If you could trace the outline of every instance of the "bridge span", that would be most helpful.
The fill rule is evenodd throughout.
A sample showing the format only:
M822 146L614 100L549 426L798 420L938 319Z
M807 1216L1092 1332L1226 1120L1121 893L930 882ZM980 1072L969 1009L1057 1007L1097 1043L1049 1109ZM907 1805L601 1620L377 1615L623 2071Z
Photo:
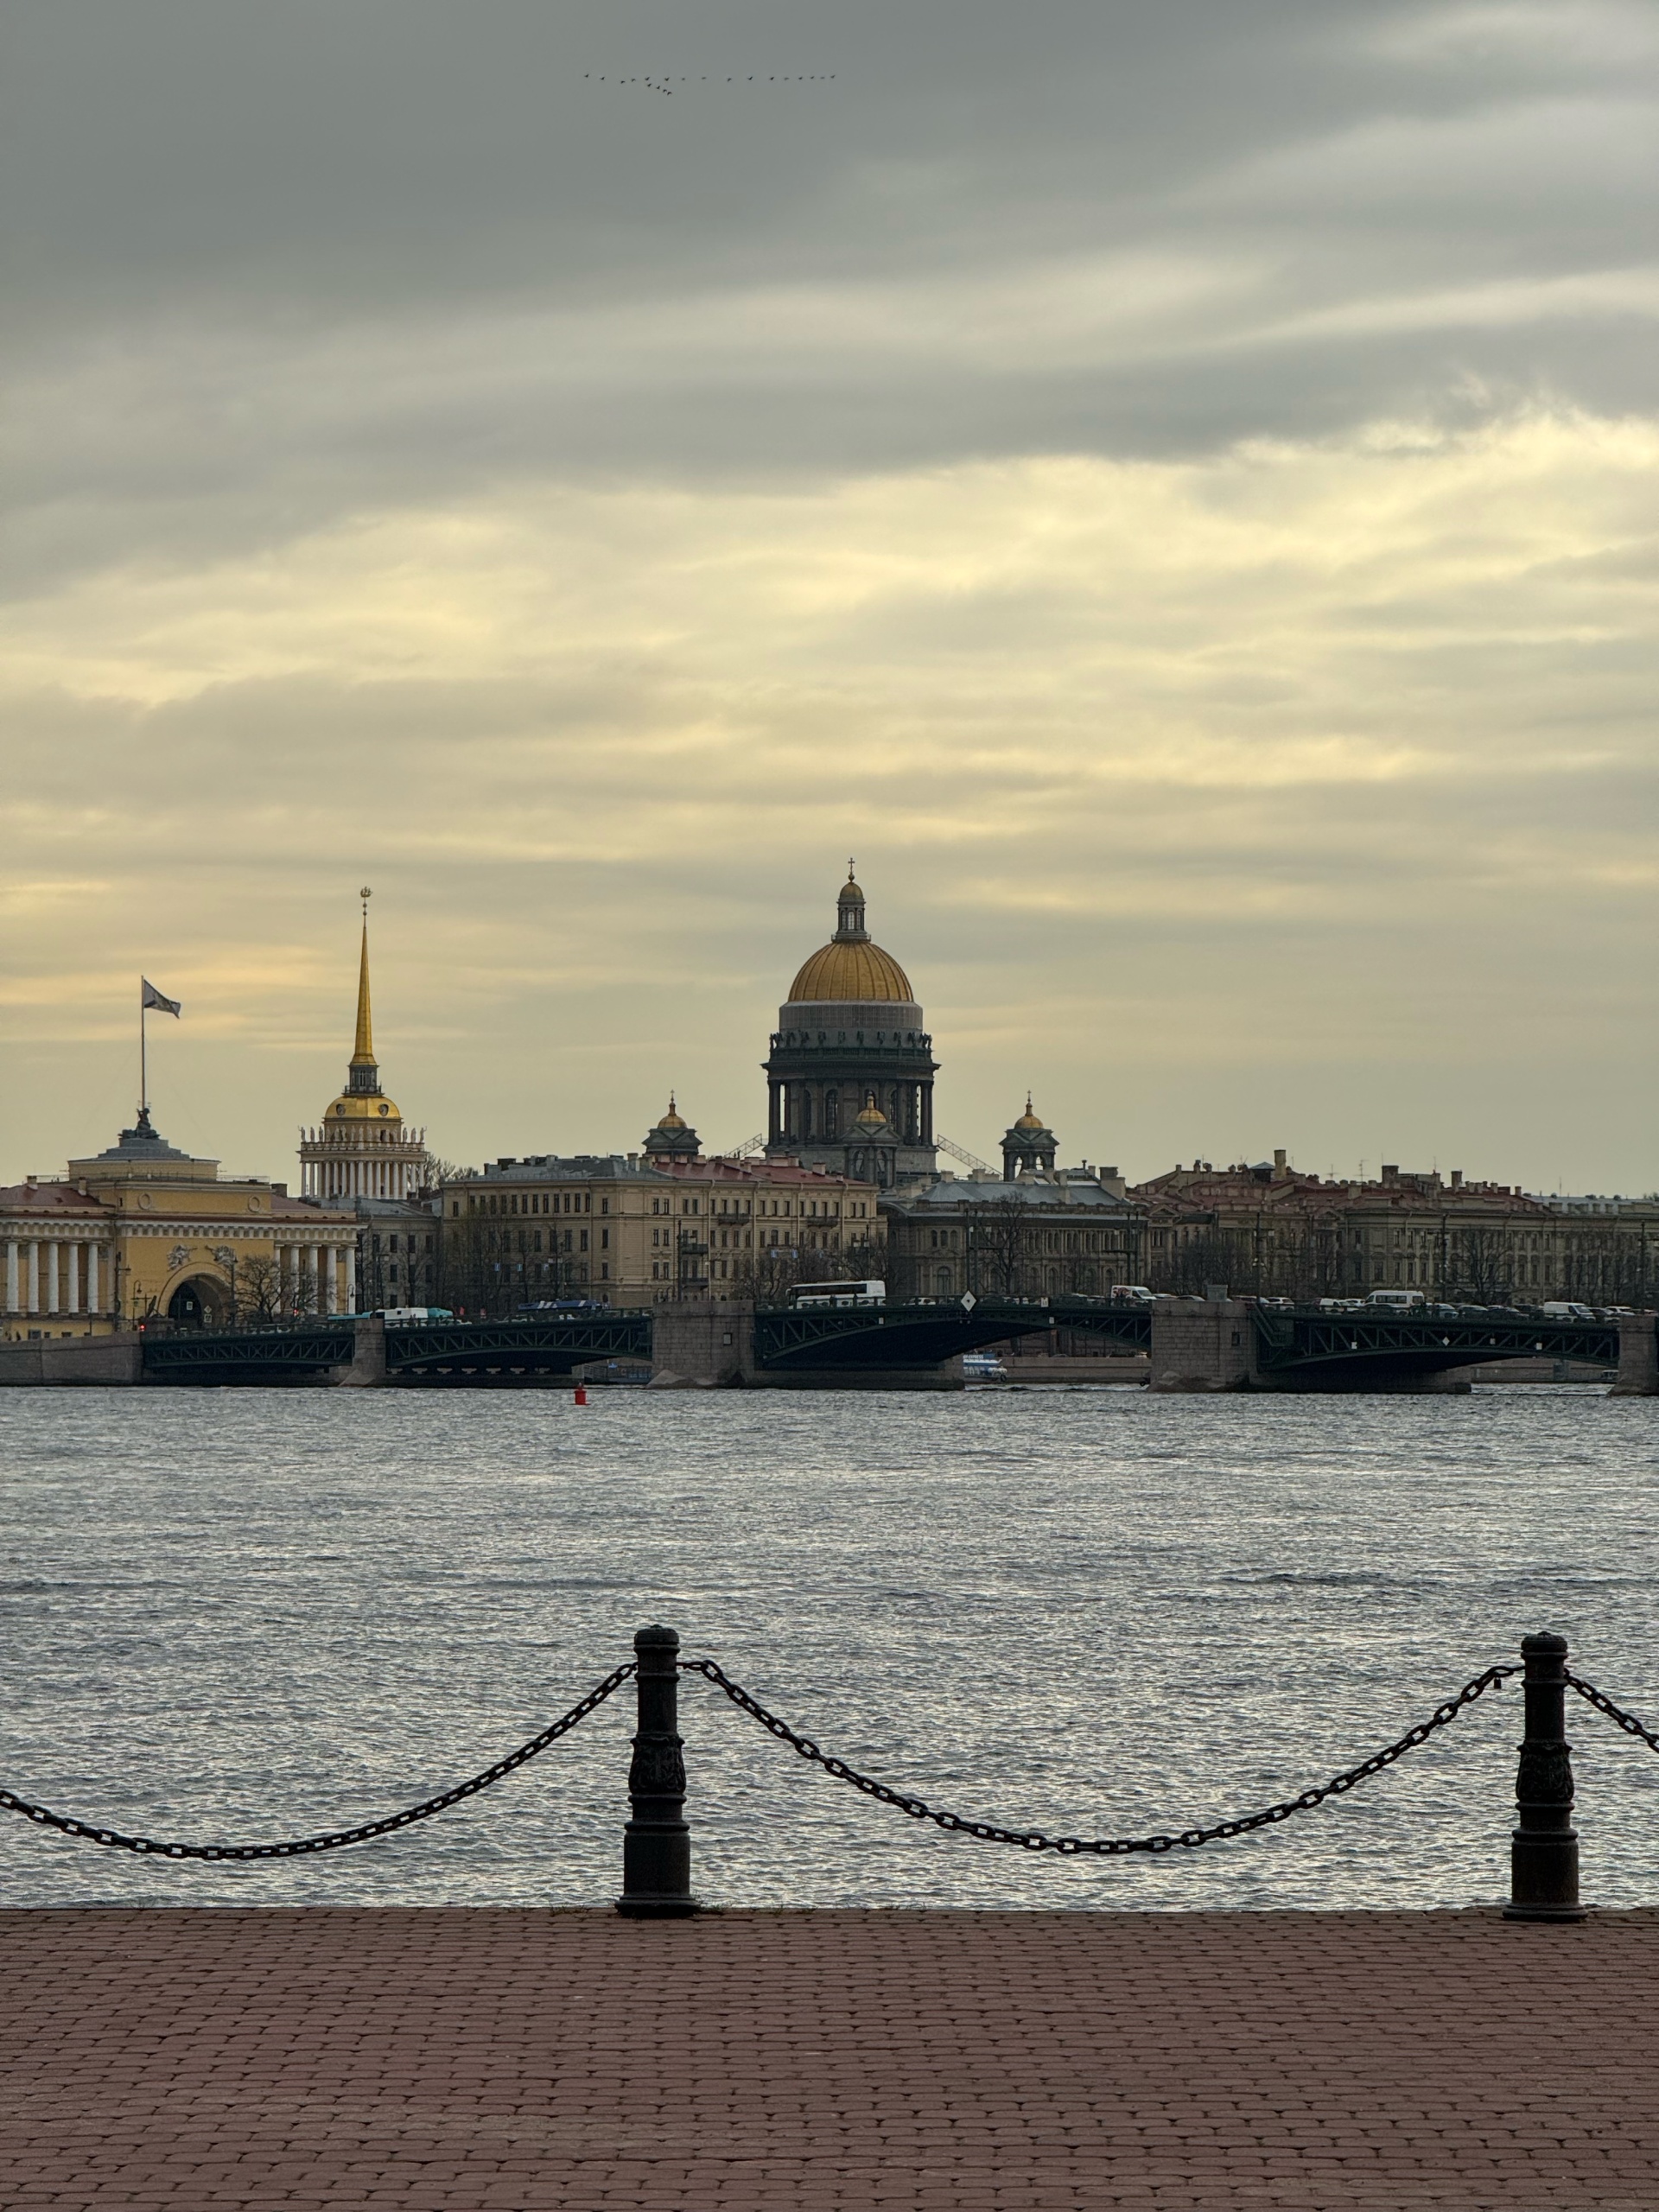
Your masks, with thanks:
M1619 1395L1659 1395L1659 1342L1654 1314L1583 1323L1533 1314L1277 1308L1244 1300L984 1300L802 1307L696 1301L652 1308L399 1325L366 1319L328 1318L236 1331L152 1332L63 1346L0 1347L0 1382L484 1389L548 1387L607 1362L652 1368L656 1384L772 1389L961 1389L963 1352L1057 1331L1092 1336L1114 1352L1145 1354L1154 1391L1401 1392L1457 1387L1471 1367L1545 1359L1614 1373Z

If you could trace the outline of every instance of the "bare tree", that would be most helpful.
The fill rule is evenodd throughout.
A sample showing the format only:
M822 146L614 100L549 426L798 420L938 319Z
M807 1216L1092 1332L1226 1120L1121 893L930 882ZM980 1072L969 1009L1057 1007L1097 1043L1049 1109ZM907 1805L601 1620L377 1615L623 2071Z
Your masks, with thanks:
M283 1311L283 1291L279 1264L274 1256L257 1255L243 1261L238 1271L238 1303L245 1316L253 1321L268 1321L280 1317Z
M963 1207L967 1284L975 1295L1016 1298L1030 1294L1033 1271L1030 1250L1033 1210L1014 1196Z
M1490 1304L1507 1301L1511 1294L1513 1271L1510 1235L1506 1229L1479 1223L1460 1224L1452 1234L1450 1257L1459 1293L1475 1303Z

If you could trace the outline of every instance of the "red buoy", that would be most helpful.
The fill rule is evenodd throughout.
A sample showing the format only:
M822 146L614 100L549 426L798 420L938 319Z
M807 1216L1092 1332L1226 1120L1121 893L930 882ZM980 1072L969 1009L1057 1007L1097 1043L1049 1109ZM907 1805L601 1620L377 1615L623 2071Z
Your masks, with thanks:
M574 1393L574 1403L578 1406L585 1406L588 1402L588 1395L585 1386L577 1385Z

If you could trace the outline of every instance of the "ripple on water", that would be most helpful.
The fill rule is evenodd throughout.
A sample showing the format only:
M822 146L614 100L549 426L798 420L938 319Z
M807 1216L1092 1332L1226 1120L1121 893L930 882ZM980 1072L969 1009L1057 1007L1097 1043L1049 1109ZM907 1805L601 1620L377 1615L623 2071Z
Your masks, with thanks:
M597 1392L583 1411L561 1394L0 1393L6 1541L0 1549L0 1777L20 1792L114 1826L189 1839L258 1840L374 1815L461 1777L522 1739L623 1656L636 1624L662 1617L826 1747L972 1816L1077 1834L1148 1833L1250 1809L1375 1750L1535 1626L1567 1632L1582 1669L1639 1709L1659 1713L1659 1556L1652 1511L1659 1402L1518 1387L1457 1399L1155 1399L1131 1390L970 1393L957 1398ZM700 1888L728 1904L1300 1906L1463 1904L1502 1891L1518 1700L1493 1699L1363 1791L1261 1836L1154 1859L1068 1862L949 1837L838 1788L695 1682L683 1697ZM630 1718L623 1697L518 1777L440 1820L355 1852L252 1868L161 1866L0 1822L6 1903L595 1903L614 1893ZM1659 1902L1659 1760L1575 1713L1587 1893L1607 1903Z

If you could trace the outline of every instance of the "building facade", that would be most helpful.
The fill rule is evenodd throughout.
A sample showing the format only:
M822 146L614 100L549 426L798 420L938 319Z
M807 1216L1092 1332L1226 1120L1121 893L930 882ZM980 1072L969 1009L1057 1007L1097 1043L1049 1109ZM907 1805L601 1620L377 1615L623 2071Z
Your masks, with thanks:
M1115 1285L1140 1280L1143 1220L1113 1169L1057 1167L1058 1141L1033 1110L1028 1095L1025 1112L1003 1136L1004 1174L980 1170L963 1179L950 1175L884 1194L880 1208L887 1227L890 1294L899 1299L995 1297L1020 1299L1108 1295Z
M1216 1168L1203 1160L1173 1169L1131 1192L1147 1216L1146 1280L1154 1289L1191 1294L1223 1282L1233 1292L1296 1298L1364 1297L1376 1288L1416 1289L1434 1300L1475 1305L1533 1304L1566 1297L1592 1303L1653 1303L1659 1251L1659 1203L1643 1201L1544 1198L1510 1186L1384 1165L1376 1179L1326 1180L1292 1170L1282 1149L1269 1161Z
M255 1178L221 1179L217 1160L191 1156L166 1143L141 1109L137 1123L99 1155L70 1161L63 1179L28 1181L0 1192L0 1241L4 1255L3 1335L10 1342L94 1335L159 1320L183 1326L226 1325L296 1313L350 1311L355 1303L355 1243L351 1216L289 1197L285 1185Z
M840 890L835 935L799 969L780 1011L766 1065L769 1090L766 1154L887 1187L934 1173L933 1083L937 1067L921 1008L903 968L868 937L864 893L851 876Z
M480 1173L446 1183L442 1192L442 1301L461 1310L500 1316L522 1305L576 1298L633 1306L692 1299L781 1296L795 1281L880 1271L865 1262L880 1257L885 1246L876 1186L788 1159L703 1159L695 1135L671 1102L639 1154L502 1158Z

